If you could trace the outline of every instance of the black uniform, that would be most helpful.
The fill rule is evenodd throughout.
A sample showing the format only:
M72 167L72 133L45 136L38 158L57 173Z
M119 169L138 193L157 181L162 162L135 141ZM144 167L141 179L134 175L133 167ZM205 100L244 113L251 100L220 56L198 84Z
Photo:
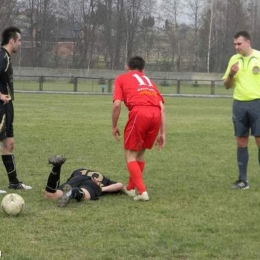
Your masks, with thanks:
M2 47L0 50L0 90L1 94L8 95L10 96L11 100L15 100L14 99L13 75L13 71L12 67L10 54L7 51L7 50ZM4 102L0 100L0 141L1 141L8 137L13 137L13 124L14 114L13 105L12 101L7 102L9 103L4 104Z
M60 185L58 189L62 190L62 189L65 184L69 184L73 189L73 187L84 188L90 193L91 199L91 200L95 200L99 197L103 195L102 190L101 192L101 187L106 186L117 183L118 182L111 181L111 180L100 173L89 169L81 168L74 171L66 182L61 185ZM100 184L100 186L97 185L91 178L95 178Z

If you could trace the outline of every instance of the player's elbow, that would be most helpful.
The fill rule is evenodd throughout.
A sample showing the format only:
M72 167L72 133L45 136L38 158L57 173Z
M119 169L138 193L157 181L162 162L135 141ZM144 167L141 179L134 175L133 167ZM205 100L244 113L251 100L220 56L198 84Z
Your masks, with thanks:
M116 109L120 108L121 106L121 100L114 100L113 104L113 108Z

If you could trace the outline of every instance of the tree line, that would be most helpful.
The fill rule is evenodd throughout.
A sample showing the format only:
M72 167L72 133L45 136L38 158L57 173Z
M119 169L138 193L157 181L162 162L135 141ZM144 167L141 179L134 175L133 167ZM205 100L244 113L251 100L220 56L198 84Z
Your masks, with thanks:
M258 12L260 5L259 0L165 0L161 1L151 0L0 0L0 24L1 28L13 25L18 26L22 31L22 45L20 53L14 61L15 65L36 67L96 68L118 70L123 69L129 57L139 54L147 60L147 69L161 71L171 71L216 72L224 72L228 60L235 52L233 45L233 35L239 30L248 30L252 37L252 46L256 49L260 47L260 36L258 30L260 23Z

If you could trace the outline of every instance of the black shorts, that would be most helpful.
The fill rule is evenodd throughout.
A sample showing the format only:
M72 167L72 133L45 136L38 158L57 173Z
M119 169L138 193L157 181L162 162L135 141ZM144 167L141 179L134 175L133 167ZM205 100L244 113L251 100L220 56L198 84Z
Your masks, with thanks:
M234 125L234 132L235 136L241 137L242 136L249 136L250 133L253 136L260 136L260 99L256 99L258 100L246 101L242 101L234 100L233 103L233 118L232 118Z
M0 104L0 141L2 141L10 137L14 137L13 127L14 113L13 104L11 100L10 102L5 104L2 101Z

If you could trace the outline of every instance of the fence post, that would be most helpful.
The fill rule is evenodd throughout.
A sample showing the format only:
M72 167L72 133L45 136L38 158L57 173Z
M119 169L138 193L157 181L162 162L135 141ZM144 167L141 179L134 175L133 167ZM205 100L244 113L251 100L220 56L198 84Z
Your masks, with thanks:
M77 92L78 80L78 78L76 77L74 77L74 83L73 81L74 87L74 92Z
M42 91L43 89L44 76L40 76L39 79L39 91Z
M180 94L181 84L181 80L177 80L177 94Z
M211 95L215 95L215 81L211 81Z
M108 92L111 93L112 91L112 79L108 79Z

